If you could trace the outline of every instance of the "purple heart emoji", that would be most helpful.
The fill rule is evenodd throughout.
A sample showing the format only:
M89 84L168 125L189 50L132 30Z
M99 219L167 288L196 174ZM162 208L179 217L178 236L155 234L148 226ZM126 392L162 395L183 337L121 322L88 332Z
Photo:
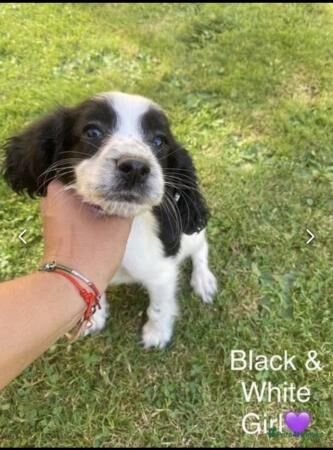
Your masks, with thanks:
M289 412L284 416L285 423L289 429L295 433L301 433L305 431L308 427L310 424L311 419L309 413L305 412L297 413L293 412Z

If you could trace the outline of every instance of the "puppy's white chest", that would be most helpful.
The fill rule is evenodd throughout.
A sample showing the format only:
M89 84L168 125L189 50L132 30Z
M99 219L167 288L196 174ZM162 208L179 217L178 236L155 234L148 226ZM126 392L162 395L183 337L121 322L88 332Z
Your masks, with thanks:
M123 260L120 268L112 280L112 283L120 283L139 282L144 283L145 280L152 277L154 273L160 271L160 266L159 261L163 261L164 258L162 244L158 237L158 226L156 220L151 212L146 212L136 217L135 217L127 244Z

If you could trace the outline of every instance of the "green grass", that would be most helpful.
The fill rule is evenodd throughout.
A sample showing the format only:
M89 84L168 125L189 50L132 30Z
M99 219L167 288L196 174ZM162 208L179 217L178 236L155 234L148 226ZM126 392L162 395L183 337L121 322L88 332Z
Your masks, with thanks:
M333 7L325 4L116 4L0 5L0 141L61 102L71 105L94 93L113 89L146 95L162 105L172 119L177 137L191 150L213 216L208 227L211 266L221 286L214 306L203 306L189 289L190 265L185 265L179 289L182 311L171 347L165 351L144 352L138 345L138 334L148 299L144 290L134 287L112 288L109 293L112 313L107 329L101 334L70 345L64 340L55 345L0 394L0 446L200 446L303 447L332 445L333 383L333 300L332 190L333 186ZM8 279L36 268L42 249L38 202L14 194L0 180L0 280ZM245 435L240 428L241 419L247 411L274 416L290 409L311 411L313 421L310 430L320 433L320 441ZM309 386L312 398L307 404L245 403L241 395L240 381L263 380ZM298 355L298 372L234 372L229 369L231 349L253 349L266 355L288 353ZM316 350L324 369L320 372L309 373L303 368L309 350ZM26 227L28 246L21 246L16 236ZM312 245L306 245L308 227L317 236Z

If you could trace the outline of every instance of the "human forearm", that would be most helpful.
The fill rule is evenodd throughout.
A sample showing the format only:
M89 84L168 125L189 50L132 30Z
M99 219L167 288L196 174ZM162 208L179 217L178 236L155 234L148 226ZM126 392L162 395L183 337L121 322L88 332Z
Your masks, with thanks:
M40 273L35 273L0 285L0 390L4 386L54 343L58 339L75 326L81 317L85 309L85 303L71 283L58 274Z
M57 273L38 272L0 285L0 388L10 381L59 338L75 326L86 309L86 304L72 283ZM122 260L131 226L131 220L121 218L96 215L96 211L83 204L81 199L74 193L66 191L60 182L52 182L48 188L48 194L42 201L45 246L44 251L43 263L55 262L73 268L94 283L102 294Z

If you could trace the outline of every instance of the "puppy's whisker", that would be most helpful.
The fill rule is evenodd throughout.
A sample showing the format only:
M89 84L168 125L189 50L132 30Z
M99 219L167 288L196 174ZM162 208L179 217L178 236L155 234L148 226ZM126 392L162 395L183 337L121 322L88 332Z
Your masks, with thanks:
M170 170L170 171L165 170L165 176L170 176L179 177L181 179L186 178L184 179L188 179L194 182L195 181L193 177L193 175L190 175L186 173L181 173L173 171Z
M68 164L72 161L74 161L74 158L70 158L72 159L66 159L58 161L54 163L50 166L43 172L40 174L38 178L40 178L46 173L56 169L58 166L61 167L64 165Z
M198 188L193 187L183 183L179 183L172 181L165 180L165 184L168 186L173 187L176 189L183 190L191 190L197 192L199 192Z
M68 164L59 165L50 169L46 170L43 174L45 180L46 178L46 177L52 174L56 174L63 170L66 170L73 169L73 166ZM38 181L42 177L38 177Z
M176 236L180 234L181 232L181 222L178 209L175 205L172 198L169 197L169 193L167 191L165 197L166 202L166 206L169 211L171 212L175 219L176 231Z
M69 186L69 185L65 185L57 192L53 198L53 203L60 200L60 197L64 196L65 193L67 189L67 186ZM70 198L66 196L66 198L65 199L61 199L62 204L64 205L70 201Z
M185 174L176 174L168 173L164 175L166 176L164 177L181 181L185 181L194 186L196 185L196 180L192 177Z
M45 170L37 179L37 183L39 183L40 178L44 177L43 182L40 184L44 186L46 181L47 183L47 175L51 173L56 172L59 168L63 169L64 167L73 168L73 166L69 163L73 162L76 163L77 159L75 158L67 158L69 159L64 159L56 162L54 163Z
M48 177L46 176L43 181L39 186L39 190L44 190L47 184L49 184L52 180L57 179L66 175L72 173L72 167L67 167L59 171L57 171L52 177L52 174L50 172Z
M86 152L75 150L75 155L80 155L90 157L92 156L91 152ZM66 154L73 154L73 150L62 150L64 151L60 151L59 154L65 155ZM81 160L81 158L77 157L78 160Z
M169 158L168 157L174 154L179 152L179 148L175 148L174 150L168 153L165 156L158 158L162 160Z
M187 194L183 189L182 193L183 197L185 203L188 208L189 213L190 212L190 208L188 206L188 200L189 200L193 208L198 214L200 217L200 211L196 203L192 197L191 197L188 192Z
M193 173L193 170L192 169L180 168L164 168L163 170L166 172L184 172L184 171L186 172Z
M82 139L81 138L82 142L86 143L93 147L94 149L98 150L102 147L98 146L90 141L83 138ZM92 156L90 153L88 156Z

